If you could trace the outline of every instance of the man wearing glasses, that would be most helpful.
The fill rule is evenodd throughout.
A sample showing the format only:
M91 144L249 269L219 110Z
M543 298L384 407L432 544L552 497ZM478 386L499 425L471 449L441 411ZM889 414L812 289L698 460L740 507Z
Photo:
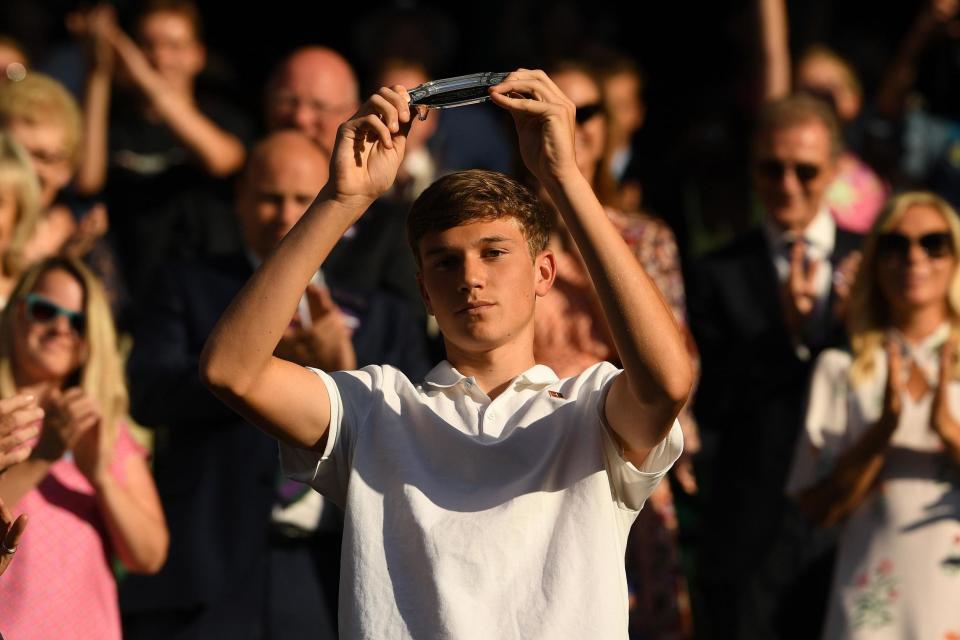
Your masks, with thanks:
M834 178L841 145L838 126L831 111L812 97L791 96L766 105L759 116L753 148L753 185L763 212L763 223L704 259L695 269L690 289L691 325L702 355L703 369L696 410L704 432L716 442L710 495L705 496L704 533L701 549L705 624L719 633L716 638L817 637L823 611L821 599L828 589L829 562L804 586L798 587L799 565L810 566L794 554L804 530L789 512L784 494L785 476L803 420L807 383L812 363L821 349L845 343L842 315L859 259L860 237L838 229L825 202L824 194ZM781 595L787 587L803 591L792 600Z

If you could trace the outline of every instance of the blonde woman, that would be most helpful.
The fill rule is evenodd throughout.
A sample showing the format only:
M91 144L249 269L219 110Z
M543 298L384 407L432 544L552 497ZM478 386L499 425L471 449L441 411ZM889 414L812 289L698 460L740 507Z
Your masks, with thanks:
M828 349L821 355L813 372L805 433L797 449L788 489L809 519L824 526L841 525L842 529L824 638L953 638L960 635L960 464L960 375L956 345L960 332L960 221L951 206L932 193L912 192L894 197L885 207L865 243L863 261L851 296L848 319L853 353Z
M45 412L41 435L29 459L7 470L0 480L0 500L30 516L31 525L17 552L17 559L0 582L0 626L7 637L120 639L120 621L111 564L113 555L131 572L155 573L164 563L169 543L165 520L144 452L126 431L127 395L111 315L101 285L78 260L52 257L29 268L18 283L0 320L0 396L29 393L38 399Z
M28 241L34 236L40 216L40 187L29 157L22 147L5 133L0 132L0 307L4 306L16 280L25 265L24 251Z

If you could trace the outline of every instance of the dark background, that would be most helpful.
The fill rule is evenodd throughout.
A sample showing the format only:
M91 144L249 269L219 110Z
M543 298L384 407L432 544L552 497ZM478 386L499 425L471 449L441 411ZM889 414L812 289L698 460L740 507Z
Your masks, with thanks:
M757 102L755 89L758 72L755 0L725 0L721 2L612 2L608 0L549 2L534 0L447 3L431 2L299 2L288 0L229 3L200 1L210 61L203 82L230 97L258 120L264 82L272 67L289 51L303 44L324 44L345 53L363 79L375 61L390 52L423 60L434 77L547 65L551 60L615 49L634 57L646 73L647 122L635 141L639 160L634 170L644 183L644 206L665 218L677 232L683 255L692 257L748 225L756 216L749 196L748 146L751 116ZM919 0L881 4L864 0L838 2L789 0L790 44L795 54L813 42L825 42L850 60L858 70L868 99L923 2ZM5 0L0 5L0 31L21 40L37 67L51 72L78 92L83 72L82 56L65 32L63 16L81 5L73 0ZM929 58L940 61L919 79L935 108L957 115L960 94L955 88L960 59L956 52L935 52ZM138 3L117 0L121 20L128 19Z

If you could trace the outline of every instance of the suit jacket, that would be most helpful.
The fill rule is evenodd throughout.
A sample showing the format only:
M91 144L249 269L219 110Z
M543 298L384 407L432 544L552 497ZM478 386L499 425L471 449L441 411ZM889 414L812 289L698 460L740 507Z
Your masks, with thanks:
M716 468L708 479L714 494L708 501L704 524L706 553L704 571L733 578L748 574L762 562L778 533L781 514L786 503L784 487L804 418L808 381L816 355L825 348L846 345L845 329L829 314L817 332L820 342L809 344L810 358L799 357L785 326L780 305L780 288L767 241L761 228L755 228L697 264L688 291L690 321L702 358L702 375L694 408L706 442L716 442L716 455L706 462ZM831 264L832 269L860 244L861 237L838 229Z
M135 334L128 370L131 390L131 412L136 420L156 430L154 473L170 530L169 559L156 576L130 576L121 584L121 605L125 613L174 609L186 610L216 601L228 586L242 579L265 554L279 471L277 444L214 397L198 379L199 354L216 321L253 272L245 253L238 253L201 263L177 264L166 268L155 282ZM332 278L327 279L334 300L361 321L352 337L359 365L389 362L415 379L428 371L423 333L404 302L385 293L340 289Z

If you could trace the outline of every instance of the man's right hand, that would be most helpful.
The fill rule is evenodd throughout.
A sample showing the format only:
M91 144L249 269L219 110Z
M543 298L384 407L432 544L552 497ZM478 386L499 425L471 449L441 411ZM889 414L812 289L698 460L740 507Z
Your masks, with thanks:
M339 127L331 161L330 178L326 189L331 190L330 197L345 202L361 202L364 208L392 186L403 160L407 134L412 124L408 93L402 86L397 85L392 88L382 88L362 105L355 115Z

